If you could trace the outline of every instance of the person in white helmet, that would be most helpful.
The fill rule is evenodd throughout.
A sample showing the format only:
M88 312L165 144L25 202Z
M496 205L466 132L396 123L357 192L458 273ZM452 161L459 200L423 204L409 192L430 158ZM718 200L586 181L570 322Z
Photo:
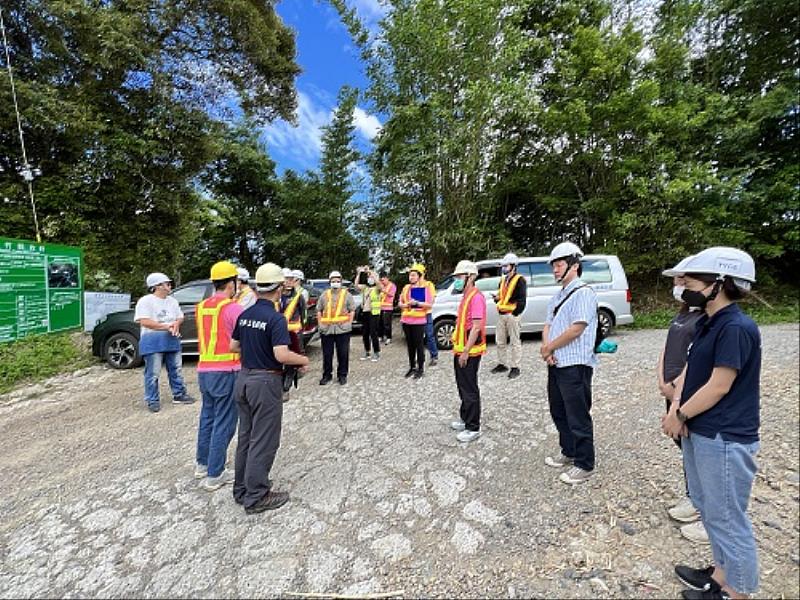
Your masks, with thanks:
M352 330L352 324L355 313L355 302L351 294L342 284L342 277L340 271L332 271L329 275L330 286L320 297L316 306L318 321L323 352L323 374L319 384L326 385L332 381L333 369L333 355L335 350L337 358L337 378L340 385L346 385L349 371L350 334Z
M520 375L521 353L521 335L520 316L525 309L527 298L527 280L516 271L519 260L516 254L508 253L503 258L501 264L502 274L497 294L492 295L498 309L498 318L495 337L498 354L498 364L492 369L491 373L500 373L508 371L508 379L514 379ZM510 357L508 351L510 345Z
M182 373L182 362L180 336L180 328L185 317L178 303L170 294L172 287L172 280L163 273L157 272L147 275L146 284L149 294L139 299L135 308L134 320L141 326L139 352L145 363L144 376L145 396L144 400L149 411L155 413L160 411L159 377L162 365L166 367L174 404L191 404L196 400L188 394Z
M549 259L554 276L562 288L549 302L546 323L542 335L541 356L548 366L548 397L551 416L559 434L560 454L545 458L546 465L556 468L570 467L560 474L560 481L569 484L579 484L589 479L595 467L595 453L592 417L590 413L592 401L591 384L593 369L596 364L595 347L598 302L595 292L581 281L583 251L573 243L565 242L554 246Z
M296 269L291 271L290 280L296 289L300 292L303 297L306 306L308 306L308 301L310 296L309 291L302 285L305 279L304 272L298 269Z
M249 283L250 281L250 275L248 270L242 267L237 268L239 287L234 299L243 309L246 309L253 305L256 301L256 295Z
M662 431L674 439L682 437L683 458L691 500L699 511L711 545L713 565L702 570L679 565L674 570L679 579L690 588L682 592L683 598L742 598L757 591L759 583L757 549L751 523L746 512L757 468L755 459L759 449L761 340L759 328L735 303L745 296L755 281L755 265L749 254L734 248L713 246L690 258L683 267L685 287L681 297L690 306L706 311L698 321L684 371L678 379L670 411L662 420Z

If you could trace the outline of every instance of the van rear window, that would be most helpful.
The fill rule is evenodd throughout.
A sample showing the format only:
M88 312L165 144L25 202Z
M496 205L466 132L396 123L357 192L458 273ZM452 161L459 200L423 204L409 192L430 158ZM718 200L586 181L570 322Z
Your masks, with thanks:
M582 260L583 272L581 278L585 283L612 283L612 274L608 262L603 259Z

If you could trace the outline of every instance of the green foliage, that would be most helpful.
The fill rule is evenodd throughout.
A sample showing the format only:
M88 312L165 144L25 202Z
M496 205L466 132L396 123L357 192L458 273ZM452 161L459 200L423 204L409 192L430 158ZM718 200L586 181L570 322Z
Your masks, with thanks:
M56 374L81 368L95 363L96 359L91 356L85 341L81 339L81 334L67 333L31 336L12 342L0 345L0 394L7 392L23 382L32 382L46 378Z

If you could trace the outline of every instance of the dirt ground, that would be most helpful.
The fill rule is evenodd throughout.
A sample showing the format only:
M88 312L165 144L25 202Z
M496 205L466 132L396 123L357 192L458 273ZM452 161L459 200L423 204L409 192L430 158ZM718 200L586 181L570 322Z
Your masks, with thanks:
M318 387L321 358L318 342L310 351L313 368L285 407L282 445L272 475L277 488L289 491L293 499L281 510L248 517L232 500L230 486L209 494L192 475L199 405L181 406L164 401L161 414L148 414L142 402L142 371L120 372L97 366L0 396L0 460L3 488L0 498L0 597L269 597L298 593L376 594L390 592L417 597L678 597L681 587L671 572L675 562L703 566L710 561L710 549L684 541L665 510L679 499L683 487L679 452L658 430L663 401L657 395L653 371L665 331L619 331L619 352L603 356L594 378L594 416L598 463L591 482L572 488L558 481L558 471L543 465L544 458L558 443L547 409L544 367L537 359L539 340L525 339L523 375L514 381L488 372L496 362L493 344L482 364L483 436L471 445L459 445L447 425L458 407L450 355L417 382L403 379L407 359L402 338L386 348L379 363L359 361L361 339L353 338L350 382L345 386ZM762 446L750 509L760 551L761 598L799 597L798 428L798 324L763 327ZM194 365L187 361L183 368L191 393L198 394Z

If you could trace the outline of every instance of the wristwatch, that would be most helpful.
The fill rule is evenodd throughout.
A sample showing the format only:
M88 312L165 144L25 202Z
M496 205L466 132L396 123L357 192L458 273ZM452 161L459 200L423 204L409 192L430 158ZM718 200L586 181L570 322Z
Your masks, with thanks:
M676 411L676 415L679 421L683 423L684 423L690 418L682 412L680 408L679 407Z

